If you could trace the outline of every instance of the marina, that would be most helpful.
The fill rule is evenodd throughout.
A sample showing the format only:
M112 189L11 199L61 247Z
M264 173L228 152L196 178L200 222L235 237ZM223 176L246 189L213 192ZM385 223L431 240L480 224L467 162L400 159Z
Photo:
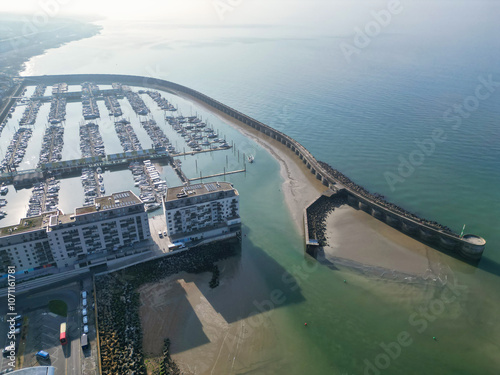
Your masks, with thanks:
M142 150L141 144L130 122L130 121L123 119L115 122L115 129L121 144L124 152L138 151Z
M58 209L59 198L58 197L58 193L60 189L59 185L59 181L54 178L50 178L43 182L35 183L32 190L32 194L29 200L28 209L26 213L26 217L32 217L37 216L45 212L53 211Z
M25 104L26 107L22 116L19 121L19 125L31 125L35 124L37 118L38 112L42 104L43 103L35 98L42 96L46 89L46 85L37 85L32 95L31 99L24 98L19 101L20 104Z
M146 92L157 104L162 110L171 111L177 111L177 108L172 105L167 99L163 98L159 92L155 91L147 90Z
M70 216L83 201L82 166L94 170L101 166L106 195L129 189L140 197L129 164L150 161L169 188L202 175L204 183L227 180L241 193L242 247L223 261L211 258L213 246L205 253L178 251L189 260L187 272L182 272L176 255L116 273L116 282L75 285L74 298L53 288L39 297L68 298L68 316L71 356L64 357L57 339L59 326L52 330L45 323L61 318L35 310L36 296L22 295L27 285L22 282L24 265L16 265L17 310L25 316L18 356L21 366L37 366L34 356L39 349L49 351L56 374L105 372L110 374L176 372L162 367L169 355L183 373L210 374L250 373L323 375L328 374L497 374L500 364L500 328L498 324L500 275L498 187L500 183L498 132L500 113L495 83L500 81L498 66L499 2L423 2L375 4L368 2L322 2L316 7L290 1L282 9L243 3L221 21L210 6L199 8L170 4L108 5L88 2L61 6L61 16L99 15L88 20L102 28L95 36L58 45L33 45L40 54L27 61L13 90L19 98L0 134L0 163L37 84L47 85L24 159L11 177L6 173L2 224L22 227L33 185L12 182L28 173L33 184L59 172L58 208ZM47 169L36 169L54 84L67 82L64 134L63 158ZM129 121L144 151L152 150L152 142L141 122L153 119L179 154L124 152L113 124L122 117ZM203 151L194 151L165 118L197 116L216 137L196 140ZM138 116L127 99L114 92L123 114L115 117L106 105L106 91L123 90L124 84L140 96L150 113ZM81 156L80 124L97 124L106 156ZM82 288L87 291L89 310L88 338L92 353L99 351L101 362L89 367L89 358L80 346ZM100 93L95 99L101 117L87 121L82 117L81 82L96 82ZM488 240L481 260L469 263L455 251L469 240L468 232ZM157 238L168 220L157 210L148 212L152 240L168 250L167 240ZM373 34L382 29L369 46L347 56L345 46L359 45L359 30ZM28 16L49 10L14 1L4 5ZM231 149L213 151L201 143L223 139ZM167 112L147 91L156 92L178 110ZM146 258L141 252L129 260L115 259L108 264L127 265ZM205 176L243 169L247 171L205 180ZM326 240L328 245L315 251L313 241ZM447 142L431 144L438 131ZM34 43L46 33L27 36ZM346 189L330 189L333 180ZM54 341L44 345L48 334L54 333ZM37 278L32 284L36 288L45 281ZM118 313L110 317L108 307L114 307ZM310 254L304 252L304 242L310 246ZM208 267L199 273L198 263Z
M52 86L52 95L55 95L64 93L68 92L68 84L66 83L57 83Z
M26 87L11 109L11 116L4 121L3 126L8 130L0 137L0 150L9 142L3 157L1 181L6 196L1 202L3 211L0 215L3 224L13 222L20 217L33 217L45 212L57 210L71 211L75 207L93 205L96 198L127 187L135 191L145 204L145 210L154 214L161 206L161 198L169 186L188 184L203 175L201 167L208 172L202 179L207 179L244 172L240 167L230 171L222 166L227 157L209 167L214 152L231 150L232 146L211 126L198 115L183 116L179 107L174 105L163 93L115 83L101 86L89 81L76 86L61 82L49 86L42 84ZM26 109L31 103L36 103L37 109L31 125L19 125L21 118L27 119ZM185 161L188 175L181 169L181 158L192 157ZM8 204L11 194L16 194L15 204ZM110 115L101 117L102 112ZM191 181L187 175L194 177Z
M145 116L146 115L150 112L148 108L138 93L132 91L127 87L124 91L125 96L129 102L136 114Z
M23 127L18 129L15 134L10 144L7 148L7 151L1 164L0 165L0 171L10 171L17 168L22 161L26 152L26 149L33 132L32 129Z
M146 205L145 207L147 211L151 211L160 208L161 204L161 198L166 192L167 188L166 181L163 181L155 166L153 166L150 160L144 160L146 161L131 163L129 168L133 175L135 186L141 190L139 197Z
M98 119L100 115L99 109L94 95L98 93L99 89L97 85L92 83L86 82L82 84L82 113L85 120Z
M42 104L41 101L37 100L31 100L27 103L22 117L19 121L20 126L21 125L33 125L36 121L36 117L37 119L38 112Z
M83 168L82 171L81 180L82 186L84 190L84 199L83 206L89 206L94 204L95 198L102 196L105 192L102 174L102 169L98 167L99 168L94 169L88 168Z
M106 154L103 141L97 124L91 122L89 123L81 123L80 128L80 146L81 154L83 158L94 157L98 156L103 158Z
M65 120L66 112L66 106L67 102L65 98L53 97L51 104L49 115L49 119L48 120L50 124L58 124L64 121Z
M50 125L47 129L43 138L42 144L42 148L40 152L39 165L42 164L56 162L62 160L62 151L64 143L64 127L56 125Z
M122 113L121 107L116 96L112 95L108 95L106 96L105 97L105 104L110 116L118 117L122 116L123 112Z

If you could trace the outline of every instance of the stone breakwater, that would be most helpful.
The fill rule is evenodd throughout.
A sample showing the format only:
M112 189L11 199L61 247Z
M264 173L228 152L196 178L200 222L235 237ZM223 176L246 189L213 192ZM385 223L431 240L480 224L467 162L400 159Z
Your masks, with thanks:
M308 234L310 239L315 239L318 241L318 245L323 247L328 245L326 235L326 220L329 214L336 208L347 203L347 198L339 194L335 194L334 196L330 197L323 195L310 205L306 210L308 226L307 225Z
M325 162L319 161L319 162L326 170L346 187L364 197L381 205L394 212L420 223L449 234L454 235L453 231L448 227L441 224L435 221L430 221L426 219L418 217L418 216L396 205L385 200L385 197L376 193L371 193L364 188L351 181L350 179L337 170L333 168Z
M423 242L429 243L437 247L452 251L461 255L470 260L479 260L484 250L486 242L483 238L472 234L467 234L461 237L448 228L433 221L420 218L395 205L388 202L380 195L372 194L355 184L342 174L324 163L318 162L307 149L291 137L191 88L168 81L149 77L126 75L102 74L76 74L68 75L32 76L24 77L24 85L51 84L59 82L65 82L69 84L79 84L86 81L92 81L104 84L110 84L118 82L132 86L140 86L152 89L168 91L176 94L180 93L200 101L220 112L231 117L241 124L260 132L261 136L271 138L287 147L322 184L338 191L343 190L347 194L348 202L351 206L361 209L403 232L410 235Z
M142 341L143 337L139 312L140 299L137 289L144 284L153 283L180 272L197 273L213 271L215 262L236 254L240 248L240 241L231 241L206 245L173 254L162 258L149 261L112 273L97 276L95 280L96 290L98 331L99 337L101 368L103 375L129 374L146 375L145 355L142 348ZM171 369L177 368L168 355L168 364ZM168 373L178 373L174 371Z

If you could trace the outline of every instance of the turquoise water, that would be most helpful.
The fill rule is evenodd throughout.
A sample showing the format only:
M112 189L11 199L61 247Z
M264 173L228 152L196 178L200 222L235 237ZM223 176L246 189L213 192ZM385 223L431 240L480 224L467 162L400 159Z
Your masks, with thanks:
M93 73L119 73L145 75L171 80L192 87L286 133L305 145L320 160L326 161L359 184L420 215L440 222L459 232L465 223L466 231L483 236L489 242L478 268L449 258L446 265L457 284L462 286L455 300L444 304L438 281L419 284L382 280L347 270L336 270L313 262L303 255L302 241L289 217L280 190L279 166L263 149L204 111L183 100L166 94L185 116L197 111L243 152L255 154L257 162L244 174L228 177L239 190L245 234L240 271L242 276L250 263L259 265L260 274L248 282L264 283L269 291L277 288L284 291L288 300L273 310L270 318L279 346L271 364L262 367L260 373L363 374L367 360L373 363L383 351L379 343L391 344L405 331L412 342L391 360L382 374L496 374L500 365L498 357L500 302L498 298L500 267L500 236L498 230L500 211L498 163L500 159L499 133L500 105L498 88L464 119L458 129L443 117L447 110L473 96L482 76L500 82L498 24L491 15L498 14L498 4L481 0L480 4L443 2L415 14L413 3L392 25L349 63L338 49L341 41L349 42L355 26L363 27L369 18L363 12L355 22L336 32L319 31L309 24L276 28L191 27L127 22L126 29L134 38L124 38L122 23L105 22L100 36L68 44L31 60L24 74ZM187 176L220 172L227 162L229 170L241 167L233 150L208 155L180 158ZM439 143L414 171L391 188L386 179L387 172L397 173L401 157L407 159L434 131L441 131L447 142ZM286 272L294 273L309 268L299 290L291 291L282 278ZM112 125L103 118L101 131L107 152L118 146ZM438 309L443 305L445 310L423 320L420 309ZM469 13L483 20L480 27L460 16ZM105 175L106 188L123 185ZM123 184L127 186L132 182L128 171L122 171ZM156 121L168 130L159 113L153 112ZM256 364L266 356L255 349ZM1 142L13 130L9 125L1 136ZM139 120L131 117L137 132L140 136ZM254 298L268 298L268 290ZM415 19L427 27L415 27ZM143 96L151 110L156 107ZM448 293L455 281L448 280Z

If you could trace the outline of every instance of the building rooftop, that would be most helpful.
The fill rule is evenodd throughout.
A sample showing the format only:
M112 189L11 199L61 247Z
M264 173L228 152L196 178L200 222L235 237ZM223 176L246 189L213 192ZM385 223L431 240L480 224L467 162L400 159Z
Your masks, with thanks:
M95 205L83 207L79 207L75 209L75 214L64 214L60 211L45 212L38 216L27 218L22 218L18 224L0 228L0 237L8 236L45 228L55 227L59 224L66 224L74 221L75 216L101 211L124 207L142 203L142 202L132 191L123 191L125 192L114 193L104 197L95 198Z
M35 230L40 229L47 226L49 222L51 216L60 214L58 211L51 211L38 216L27 218L22 218L18 224L0 228L0 237L18 234Z
M129 191L123 191L125 192L114 193L111 195L95 198L95 204L91 206L81 207L75 209L75 216L101 211L109 210L128 206L143 203L133 192Z
M202 183L186 186L180 186L176 187L168 188L167 193L165 197L166 201L173 201L189 197L198 196L209 194L216 192L233 191L237 194L236 190L231 183L225 182L211 182L209 183Z

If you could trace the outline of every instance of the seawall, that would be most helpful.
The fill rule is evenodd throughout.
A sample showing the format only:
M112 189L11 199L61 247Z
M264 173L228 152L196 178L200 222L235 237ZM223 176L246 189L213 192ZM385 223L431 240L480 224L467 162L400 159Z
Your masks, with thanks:
M486 242L483 238L468 233L462 237L437 223L420 218L368 192L331 167L316 160L307 149L291 137L191 88L172 82L160 79L140 76L111 74L75 74L73 75L51 75L22 77L25 85L50 84L65 82L69 84L79 84L86 81L92 81L102 84L110 84L114 82L119 82L127 85L145 87L153 89L168 91L175 93L179 92L197 99L235 119L243 124L256 130L263 135L274 139L287 147L325 187L332 188L347 195L348 203L355 208L365 211L376 218L413 237L440 248L455 252L471 260L477 260L481 258Z

